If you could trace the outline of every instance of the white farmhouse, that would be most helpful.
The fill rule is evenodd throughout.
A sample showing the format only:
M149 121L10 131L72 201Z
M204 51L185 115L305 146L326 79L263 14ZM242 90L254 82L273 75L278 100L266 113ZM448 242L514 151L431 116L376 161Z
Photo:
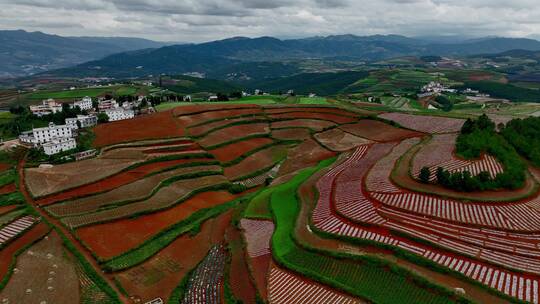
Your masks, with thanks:
M43 100L41 105L31 106L29 107L31 112L35 115L40 117L46 115L57 113L62 111L62 104L57 102L53 99L49 99L47 100Z
M103 112L109 117L109 121L116 121L129 119L134 118L135 114L133 110L127 110L123 108L118 108L114 109L108 109Z
M74 108L78 106L81 110L88 110L92 109L92 98L87 96L80 100L76 101L69 107Z
M64 123L72 129L78 129L78 125L77 123L78 121L81 127L81 128L85 128L90 127L97 125L98 120L96 115L77 115L77 117L75 118L66 118Z
M19 137L21 142L31 144L37 146L53 140L53 139L64 138L73 138L72 128L66 125L58 125L58 126L51 122L48 127L39 128L35 128L31 131L23 132Z
M106 100L102 99L98 101L98 107L99 111L103 111L111 109L115 109L119 107L119 106L116 100L114 99Z
M49 142L43 144L42 146L46 155L53 155L62 152L70 150L75 149L77 145L75 139L73 138L57 138L55 139L54 139Z

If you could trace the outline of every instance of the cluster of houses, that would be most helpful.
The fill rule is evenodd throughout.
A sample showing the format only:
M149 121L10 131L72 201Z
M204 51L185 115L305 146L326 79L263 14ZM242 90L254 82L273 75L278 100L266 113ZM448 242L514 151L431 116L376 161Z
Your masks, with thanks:
M428 97L431 96L438 95L444 92L449 93L455 93L458 91L455 89L451 89L441 83L432 81L426 85L424 85L421 89L421 93L417 95L420 98Z
M52 155L74 149L77 147L75 137L79 128L86 128L94 126L98 123L97 113L105 113L108 117L110 121L116 121L130 119L135 117L135 108L139 106L145 97L141 95L136 101L119 103L114 99L99 98L96 110L94 107L92 98L87 97L69 104L70 108L78 107L90 114L86 115L77 115L76 117L66 118L64 125L56 125L52 122L46 127L38 128L34 128L30 131L23 132L19 137L21 143L30 145L37 148L43 148L46 155ZM52 99L44 100L41 105L30 106L30 111L35 115L40 117L51 114L62 112L62 104L57 102Z

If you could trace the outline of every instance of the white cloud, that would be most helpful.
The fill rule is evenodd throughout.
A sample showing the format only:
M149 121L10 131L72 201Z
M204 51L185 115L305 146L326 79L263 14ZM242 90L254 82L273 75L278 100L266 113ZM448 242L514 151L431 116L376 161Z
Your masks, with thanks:
M313 35L343 34L347 33L359 35L384 34L424 35L511 36L526 36L537 37L540 32L540 7L535 0L470 0L466 1L450 0L261 0L42 0L0 0L0 29L15 29L36 30L63 35L135 36L167 41L199 42L235 36L252 36L303 37Z

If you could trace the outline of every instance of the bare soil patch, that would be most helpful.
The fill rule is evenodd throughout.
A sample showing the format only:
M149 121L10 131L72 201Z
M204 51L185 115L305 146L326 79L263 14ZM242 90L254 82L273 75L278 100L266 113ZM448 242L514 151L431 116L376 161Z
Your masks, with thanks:
M311 135L310 130L306 129L298 128L290 128L286 129L280 129L272 130L271 136L276 139L281 140L304 140L310 138Z
M94 147L102 147L119 143L149 139L177 137L184 135L185 131L183 127L173 116L173 110L141 116L131 119L104 124L100 124L94 128L96 136L94 143Z
M274 119L317 119L329 121L334 122L338 124L351 123L357 121L357 119L349 116L345 116L329 113L322 113L316 112L307 111L303 112L291 112L276 114L269 114L268 116Z
M293 119L291 120L279 121L271 123L271 129L292 128L305 128L313 130L318 132L331 127L335 126L337 124L329 121L313 119Z
M257 152L249 156L236 165L231 166L224 169L224 175L230 180L236 180L260 170L268 168L280 160L283 159L287 152L287 147L283 145L276 145L268 148Z
M203 105L199 104L193 105L181 106L177 107L172 110L174 116L178 116L194 114L203 112L212 111L232 110L239 109L254 109L261 108L257 105L249 104L222 104L224 103L216 104L209 104L211 103Z
M199 140L199 144L204 147L209 147L217 145L242 138L249 136L258 135L263 135L269 133L269 127L267 123L256 123L258 124L237 125L218 130L209 134L203 138Z
M128 294L144 302L160 297L167 302L171 293L178 285L184 276L200 262L205 257L212 246L223 242L225 233L227 228L230 223L232 212L228 212L216 218L206 221L202 226L200 231L196 236L182 235L150 259L143 263L130 269L115 275Z
M368 144L373 142L369 140L361 137L358 137L349 133L345 132L338 128L315 134L315 139L322 145L333 151L342 152L350 150L358 146Z
M314 139L310 139L305 141L296 147L288 150L287 159L283 163L279 171L278 176L286 175L297 171L304 168L313 166L317 164L321 161L332 157L336 155L336 153L328 150L319 145Z
M182 125L191 126L203 123L207 121L211 121L221 119L225 119L229 117L234 117L246 115L255 115L262 114L262 110L258 108L250 108L248 109L236 109L217 111L212 111L189 115L182 116L178 118Z
M210 151L220 162L228 162L234 160L248 152L269 144L270 144L274 141L269 138L252 138L246 140L224 146Z
M384 142L388 142L400 140L407 138L421 136L424 134L418 132L397 128L382 122L374 120L360 120L359 123L340 126L339 128L349 133L375 141Z
M235 199L237 197L225 191L224 191L201 193L170 209L133 219L125 219L108 223L85 227L77 230L77 234L90 249L93 252L101 258L108 259L121 254L131 249L136 247L162 230L188 217L195 212L201 209L213 207Z
M48 303L78 303L80 298L79 291L79 282L75 267L65 255L64 249L60 237L54 232L32 246L17 258L16 270L8 283L0 294L0 299L7 299L12 303L43 303L44 300Z

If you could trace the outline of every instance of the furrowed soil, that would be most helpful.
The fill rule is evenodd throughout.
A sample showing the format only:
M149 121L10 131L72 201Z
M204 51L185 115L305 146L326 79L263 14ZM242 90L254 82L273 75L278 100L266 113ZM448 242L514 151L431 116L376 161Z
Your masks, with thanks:
M304 168L313 166L317 164L321 161L332 157L337 154L324 148L312 139L310 139L305 141L293 149L289 149L288 153L287 158L282 165L279 171L278 176L283 176L297 171Z
M4 186L0 187L0 195L11 193L16 191L17 189L17 187L15 183L11 183Z
M134 169L122 172L94 183L85 185L43 198L38 200L36 204L43 206L48 205L52 203L84 196L105 191L111 190L124 185L137 181L145 176L165 169L171 167L193 162L210 161L210 159L202 158L200 159L184 159L159 162L143 165Z
M1 300L7 299L12 303L56 303L61 304L80 303L79 286L79 280L73 263L65 256L65 252L60 237L54 232L32 246L18 257L16 266L17 271L0 294Z
M219 103L221 104L190 105L184 106L180 106L173 109L173 115L176 116L190 115L203 112L218 111L228 110L247 109L260 109L259 105L247 104L227 104Z
M173 116L173 111L167 111L158 113L140 116L132 119L125 120L104 124L100 124L93 129L96 136L94 143L94 147L102 147L120 143L148 139L177 137L184 136L184 129Z
M147 177L103 193L74 200L48 207L47 210L54 215L61 217L96 211L102 207L119 203L128 199L134 201L141 200L150 195L163 182L167 179L183 175L209 171L220 172L222 167L216 166L198 166L194 167L179 168L167 171Z
M228 162L236 159L246 153L266 145L270 144L274 141L269 138L253 138L225 146L209 151L221 162Z
M344 152L352 149L358 146L373 143L370 140L360 137L351 134L343 131L338 128L315 134L315 139L322 145L326 147L330 150L338 152Z
M249 136L256 135L263 135L269 133L269 127L267 123L258 123L256 124L240 125L224 128L211 133L203 138L199 140L199 144L204 147L209 147L220 144L235 140Z
M262 110L258 108L252 109L241 109L233 110L213 111L196 114L190 115L182 116L178 118L182 125L189 126L197 125L206 121L211 121L219 119L224 119L230 117L235 117L245 115L255 115L262 114Z
M312 112L304 110L300 112L291 112L276 114L269 114L268 116L274 119L316 119L330 121L338 124L351 123L357 121L357 119L349 116L344 116L335 114L327 113L322 113Z
M226 118L222 120L206 123L202 125L189 128L188 131L189 135L196 137L201 136L215 129L222 128L228 125L241 122L253 122L256 120L267 119L262 115L252 115L254 116L235 118Z
M276 145L268 148L257 152L249 156L236 165L231 166L224 169L224 175L230 180L234 180L239 179L256 171L271 167L274 164L280 160L283 159L287 152L287 147L283 145Z
M215 192L207 192L198 194L182 203L168 210L151 214L133 219L125 219L108 223L85 227L78 229L76 233L79 237L95 254L104 259L108 259L121 254L132 248L136 247L162 230L180 221L185 219L195 212L201 209L213 207L235 199L237 197L225 191L219 191Z
M214 219L208 220L202 225L201 230L196 236L182 235L150 259L139 265L128 270L116 274L115 277L120 283L130 296L141 300L142 303L160 297L167 303L171 293L178 285L186 274L198 264L205 257L212 246L223 242L225 233L232 217L232 210Z
M300 140L302 141L308 139L311 135L310 130L301 128L290 128L286 129L278 129L272 130L271 136L276 139L281 140Z
M290 120L280 121L270 123L272 129L291 128L305 128L316 131L321 131L324 129L331 127L336 126L336 123L324 120L310 119L294 119Z
M366 138L374 141L383 142L388 142L400 140L407 138L420 136L424 135L423 133L397 128L385 123L379 121L373 120L362 120L358 122L359 123L340 126L339 128L347 132L357 136Z
M247 264L246 255L243 249L242 238L241 232L237 229L233 227L230 227L227 232L227 241L229 242L231 258L229 276L229 282L235 298L245 303L256 303L256 288L253 283Z
M16 205L9 205L7 206L0 206L0 215L2 215L6 214L20 206Z
M179 200L187 199L191 195L200 189L208 188L209 186L224 185L229 183L223 175L211 175L202 177L177 181L168 186L160 188L153 196L145 200L134 202L114 208L62 219L64 223L71 227L77 227L129 217L135 214L154 212L169 208L177 204Z

